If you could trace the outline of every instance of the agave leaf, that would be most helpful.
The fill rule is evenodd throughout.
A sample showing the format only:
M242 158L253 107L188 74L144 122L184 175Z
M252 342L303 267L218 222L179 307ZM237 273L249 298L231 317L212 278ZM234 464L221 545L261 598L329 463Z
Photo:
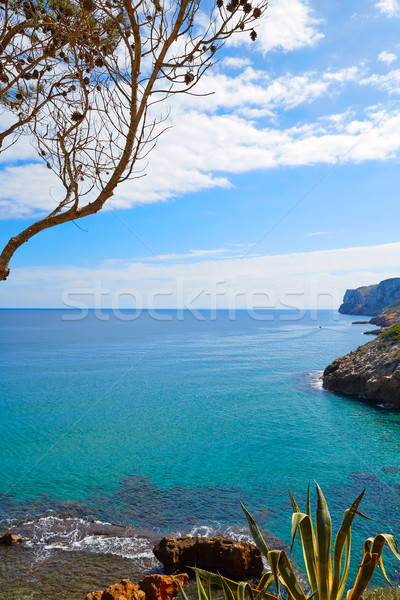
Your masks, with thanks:
M291 550L292 550L297 530L299 529L303 551L304 560L308 577L310 584L313 596L318 588L318 575L317 570L313 531L311 519L308 514L298 512L292 514L292 539Z
M223 589L225 600L235 600L235 597L230 587L226 581L225 582L225 578L220 575L219 574L220 584ZM201 600L200 597L199 600Z
M332 585L331 594L331 600L336 600L337 595L340 583L340 572L342 557L346 540L359 505L365 493L365 488L352 504L350 508L345 511L343 520L340 528L336 536L334 544L333 557Z
M355 513L363 518L371 521L375 521L376 520L367 516L361 512L360 511L356 511L357 512Z
M278 596L280 592L280 588L279 569L278 567L281 551L277 550L272 551L268 552L267 559L270 565L275 584Z
M196 580L198 595L198 600L211 600L208 597L206 592L201 581L199 574L196 571Z
M245 514L248 521L251 534L256 545L262 554L267 558L269 550L259 529L254 519L241 502L240 503L242 508Z
M183 600L189 600L187 595L183 589L183 588L180 582L178 580L178 583Z
M364 554L371 551L372 544L375 538L371 537L366 540L365 539L364 546Z
M347 600L360 600L364 591L367 587L370 581L379 559L378 554L373 554L369 552L365 553L361 564L359 568L356 580L354 586L347 596Z
M211 585L216 585L221 586L221 576L199 568L197 567L190 567L194 572L198 574L201 578L207 582L209 589ZM236 595L239 584L236 582L225 577L222 577L226 583L230 588L233 594Z
M262 598L264 598L267 600L281 600L280 595L279 597L275 595L271 594L266 591L266 588L263 588L265 589L260 591L255 595L254 596L254 600L258 600ZM254 590L253 593L254 595Z
M379 548L382 544L382 551L384 546L384 542L386 542L392 552L398 560L400 560L400 556L394 536L390 534L378 534L374 539L372 547L372 553L376 550L373 548ZM383 539L385 541L382 541L382 537Z
M210 583L214 585L220 585L220 578L219 576L215 574L197 567L188 567L192 570L208 583ZM230 583L234 584L235 588L235 592L236 592L236 588L238 584L233 581Z
M299 508L289 487L290 486L287 486L289 494L292 504L293 508L293 512L300 512Z
M389 534L378 534L373 540L371 550L372 553L377 553L379 557L378 561L378 565L384 577L391 587L392 585L386 574L382 558L382 554L385 543L387 543L395 556L400 560L400 556L397 547L396 542L393 536Z
M311 510L310 491L310 481L308 482L307 497L306 512L310 518L311 527L313 540L314 550L314 555L315 553L316 543L313 525L312 520Z
M329 510L325 498L319 485L316 483L317 490L316 533L317 546L318 564L318 578L319 600L329 600L331 573L331 564L330 554L332 531L332 525Z
M310 492L310 480L308 483L307 493L307 497L306 512L310 518L311 520L311 511Z
M267 571L261 578L257 586L257 591L260 591L264 589L268 589L272 584L274 580L272 573L272 571Z
M346 584L349 572L350 563L351 547L351 528L350 528L346 539L345 548L345 558L343 570L336 599L340 600L343 594Z
M285 551L281 551L279 558L279 571L282 578L288 591L292 597L296 600L306 600L306 596L295 574L289 559Z
M245 600L246 590L247 590L251 599L252 600L254 599L253 591L249 583L244 582L240 582L238 586L237 595L237 600Z

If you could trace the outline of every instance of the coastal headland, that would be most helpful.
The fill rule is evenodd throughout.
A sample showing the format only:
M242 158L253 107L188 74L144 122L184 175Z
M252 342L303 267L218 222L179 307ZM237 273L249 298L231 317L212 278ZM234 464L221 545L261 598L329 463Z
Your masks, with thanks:
M400 408L400 278L392 278L373 285L347 290L339 310L340 314L364 315L373 316L368 322L381 328L364 333L378 335L375 339L363 345L346 355L337 359L327 366L323 375L323 388L340 393L356 396L382 405L388 408Z

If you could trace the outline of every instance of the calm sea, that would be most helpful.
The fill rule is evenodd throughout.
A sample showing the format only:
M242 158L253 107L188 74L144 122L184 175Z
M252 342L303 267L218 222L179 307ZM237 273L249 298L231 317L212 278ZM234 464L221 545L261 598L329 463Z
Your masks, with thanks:
M90 311L84 319L74 320L80 313L54 310L1 310L0 315L1 348L0 427L0 528L21 534L28 543L11 548L0 547L0 599L17 600L52 598L77 600L93 589L100 589L124 577L134 578L161 568L150 552L155 540L165 533L210 535L221 532L241 539L249 536L238 499L251 510L274 548L290 543L291 514L286 484L304 506L308 481L318 480L330 505L335 527L353 499L366 487L362 510L376 521L356 520L353 541L354 555L353 574L360 559L363 539L381 531L400 535L399 493L400 489L400 413L323 391L320 378L325 365L369 340L363 333L370 325L350 325L355 318L326 311L308 313L268 311L250 315L245 311L192 314L188 312L160 311L155 315ZM389 560L389 572L400 583L400 567ZM293 555L302 564L299 548Z

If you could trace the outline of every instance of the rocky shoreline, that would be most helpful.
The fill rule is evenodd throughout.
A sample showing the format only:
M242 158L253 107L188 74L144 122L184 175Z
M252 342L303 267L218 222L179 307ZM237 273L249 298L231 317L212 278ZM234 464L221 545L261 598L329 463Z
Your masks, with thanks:
M323 385L325 389L356 396L381 404L388 408L400 408L400 325L397 325L381 334L375 339L347 355L332 362L325 370L323 376Z
M400 278L382 281L379 285L367 286L353 290L347 290L343 302L339 310L342 314L375 314L369 321L356 321L352 324L364 324L369 323L380 327L363 333L369 335L377 335L376 339L361 346L357 350L337 359L327 366L323 375L323 387L328 390L359 397L382 405L387 408L400 408Z

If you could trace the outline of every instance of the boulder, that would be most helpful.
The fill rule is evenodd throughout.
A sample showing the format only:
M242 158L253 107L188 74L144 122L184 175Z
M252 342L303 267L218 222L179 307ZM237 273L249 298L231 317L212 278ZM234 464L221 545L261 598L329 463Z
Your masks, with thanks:
M165 569L170 572L182 571L190 567L197 567L214 572L219 572L237 580L252 577L260 577L263 570L261 554L257 547L249 542L232 540L220 536L212 538L198 537L164 538L154 547L153 551L157 559L163 563Z
M124 579L119 583L109 586L105 591L97 591L90 593L86 596L86 600L145 600L145 592L139 589L139 585L133 583L128 579Z
M171 576L167 575L156 574L147 576L137 584L133 583L128 579L124 579L119 583L112 585L103 591L97 591L90 593L86 596L86 600L169 600L179 595L180 591L179 584L183 585L187 583L188 579L188 574L174 575Z
M18 536L13 535L9 532L0 537L0 544L7 545L11 546L12 545L16 543L20 543L24 541L23 538L19 538Z
M139 589L145 593L146 600L169 600L179 595L180 593L179 583L182 586L188 582L188 575L184 573L177 575L163 575L159 574L149 575L139 582Z

